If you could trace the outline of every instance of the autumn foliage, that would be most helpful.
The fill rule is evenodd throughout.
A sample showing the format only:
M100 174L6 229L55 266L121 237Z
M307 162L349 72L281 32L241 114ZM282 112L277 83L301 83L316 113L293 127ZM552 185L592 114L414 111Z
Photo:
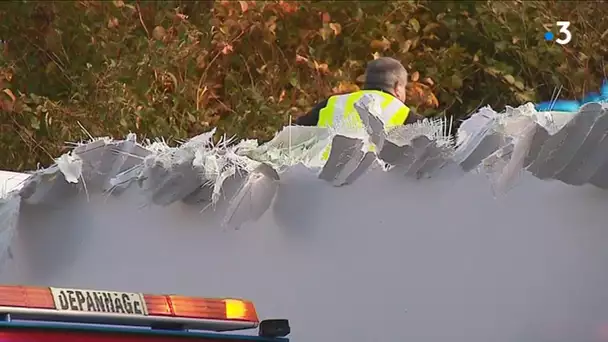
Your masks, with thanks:
M356 90L360 86L366 62L378 56L392 56L402 61L410 71L409 104L424 115L463 118L480 106L489 104L496 108L550 98L555 88L563 87L561 97L581 97L586 91L598 89L606 70L603 61L608 52L608 21L588 19L608 16L608 4L598 2L514 1L219 1L88 1L0 2L0 38L3 50L0 62L0 166L4 169L23 170L49 164L71 142L94 136L120 137L135 131L141 139L163 137L174 143L217 126L220 132L244 138L270 139L278 129L328 95ZM557 20L571 20L573 39L566 47L543 41L543 35Z

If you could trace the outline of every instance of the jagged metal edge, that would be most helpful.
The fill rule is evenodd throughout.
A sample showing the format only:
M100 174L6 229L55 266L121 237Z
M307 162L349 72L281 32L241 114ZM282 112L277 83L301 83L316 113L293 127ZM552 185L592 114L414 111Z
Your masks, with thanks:
M479 155L471 163L488 176L496 193L503 193L517 184L518 176L525 171L542 180L558 180L566 184L578 186L588 184L604 189L608 188L608 156L605 152L608 145L608 104L590 103L585 105L576 113L552 112L536 112L531 104L509 109L506 113L489 115L485 111L486 121L492 121L491 128L484 131L476 140L486 141L480 144L468 155L471 156L484 149L495 150L487 156ZM461 149L467 148L466 143Z
M318 171L319 178L335 186L350 185L376 164L388 172L398 172L409 178L441 177L439 171L447 164L459 165L464 172L481 172L489 178L492 190L498 195L516 185L521 173L528 172L542 180L554 179L575 186L591 184L602 189L608 189L608 110L608 104L588 103L575 113L537 112L531 103L499 113L488 107L483 108L462 123L454 142L449 131L450 123L445 120L429 120L384 131L370 105L358 103L357 110L364 123L364 130L356 132L345 130L311 127L286 127L267 143L260 145L254 140L234 141L226 138L217 144L211 143L215 130L201 134L176 147L170 147L162 141L137 143L135 134L130 134L123 140L100 138L78 145L70 152L60 156L52 166L33 172L19 189L4 195L0 203L0 267L10 256L10 247L16 228L21 205L41 205L51 207L64 203L67 199L101 192L111 196L120 196L127 188L136 186L148 203L163 206L180 201L187 204L213 208L226 203L223 224L236 227L249 220L256 220L270 207L280 184L280 174L299 163ZM332 146L328 161L320 158L331 141ZM377 149L371 153L370 146Z
M338 187L349 184L375 165L381 165L387 172L400 172L406 177L421 178L430 177L447 164L458 164L466 171L478 170L488 175L494 187L502 192L515 182L522 170L527 170L540 179L557 179L567 184L578 185L589 183L601 188L608 188L608 177L604 177L608 168L608 156L603 152L608 143L608 118L605 105L595 103L585 105L577 114L537 113L530 104L498 113L486 106L464 122L458 132L456 141L451 140L446 120L427 120L418 124L400 127L384 132L372 113L363 113L365 132L352 135L316 127L287 127L270 142L260 145L255 140L233 141L225 140L218 144L212 144L213 130L195 137L176 147L170 147L162 142L138 143L134 134L129 134L125 140L98 139L78 145L74 150L59 157L53 166L34 172L19 191L13 194L29 205L57 205L57 199L102 192L115 196L120 194L128 187L137 186L151 205L168 205L178 201L211 207L227 202L226 224L239 224L263 214L270 205L280 181L280 174L296 164L303 164L319 172L319 177ZM319 156L330 141L333 145L328 162L320 161ZM372 142L379 148L373 153L368 152ZM365 112L365 106L358 106L358 112Z

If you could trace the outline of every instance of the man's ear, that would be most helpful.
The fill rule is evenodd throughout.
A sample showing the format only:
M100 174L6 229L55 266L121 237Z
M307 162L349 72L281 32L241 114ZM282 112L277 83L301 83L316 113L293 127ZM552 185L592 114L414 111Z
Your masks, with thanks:
M401 82L400 81L396 81L394 85L393 90L395 93L398 90L401 85Z

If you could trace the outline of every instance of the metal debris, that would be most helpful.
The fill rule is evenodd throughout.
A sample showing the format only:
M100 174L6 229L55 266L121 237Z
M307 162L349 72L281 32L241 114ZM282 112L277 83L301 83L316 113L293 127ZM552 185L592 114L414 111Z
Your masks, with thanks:
M353 183L377 163L386 166L386 170L417 179L438 176L436 172L448 164L460 165L465 171L478 170L488 175L494 189L501 193L514 185L520 173L528 171L540 179L556 179L568 184L579 185L590 183L601 188L608 188L608 126L608 111L606 105L594 103L585 105L578 113L536 112L530 104L497 113L487 106L461 124L455 143L449 133L447 120L426 120L421 123L385 130L372 104L364 98L355 105L364 126L357 131L343 131L313 127L287 127L270 142L258 145L257 141L247 140L237 143L230 141L212 144L214 131L207 132L191 139L176 147L170 147L162 141L144 144L138 143L133 133L124 140L99 139L77 146L73 151L58 158L55 165L32 173L21 189L7 196L17 197L28 205L60 205L64 199L91 193L105 192L119 197L126 189L137 187L150 204L165 206L177 202L204 207L227 203L224 224L237 226L261 216L271 204L279 187L281 173L298 164L318 170L320 178L337 187ZM331 147L327 160L321 157L330 143Z

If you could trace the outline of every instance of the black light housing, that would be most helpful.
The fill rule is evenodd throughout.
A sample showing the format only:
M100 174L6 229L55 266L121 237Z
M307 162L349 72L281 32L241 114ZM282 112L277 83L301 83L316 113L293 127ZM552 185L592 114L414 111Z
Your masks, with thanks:
M259 331L258 335L262 337L267 337L271 338L280 337L284 337L290 334L290 330L289 321L286 319L267 319L269 320L264 320L259 323Z

